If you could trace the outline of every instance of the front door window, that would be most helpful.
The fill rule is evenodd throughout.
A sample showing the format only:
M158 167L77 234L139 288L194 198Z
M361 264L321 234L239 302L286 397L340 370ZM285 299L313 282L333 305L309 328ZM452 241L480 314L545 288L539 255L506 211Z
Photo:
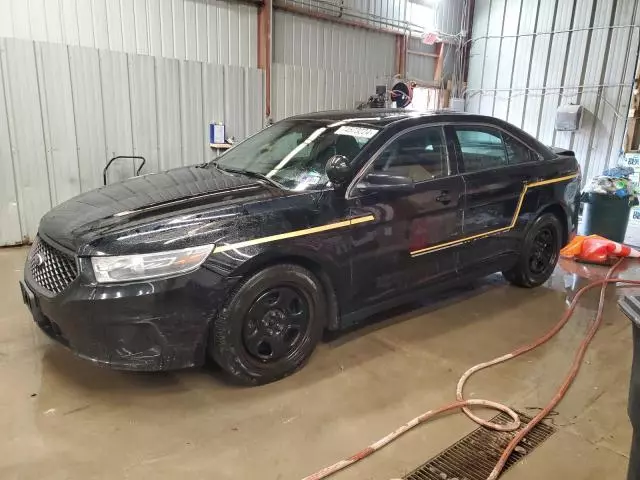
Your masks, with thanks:
M394 175L404 176L410 178L417 183L438 178L449 175L449 170L446 143L442 127L427 127L414 130L401 136L389 144L381 153L375 161L372 167L372 172L382 172Z

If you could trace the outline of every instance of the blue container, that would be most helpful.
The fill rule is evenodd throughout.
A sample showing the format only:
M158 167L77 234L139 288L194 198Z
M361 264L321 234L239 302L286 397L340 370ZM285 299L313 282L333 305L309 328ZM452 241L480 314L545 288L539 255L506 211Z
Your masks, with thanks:
M226 143L225 134L225 128L224 124L219 124L211 123L209 131L210 135L210 144L222 144Z

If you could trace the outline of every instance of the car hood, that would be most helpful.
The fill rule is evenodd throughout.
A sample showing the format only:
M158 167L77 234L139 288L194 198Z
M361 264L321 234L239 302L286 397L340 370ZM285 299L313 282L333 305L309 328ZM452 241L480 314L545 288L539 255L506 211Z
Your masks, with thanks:
M199 223L212 221L211 212L225 210L229 216L241 209L246 202L275 196L277 189L246 176L224 172L214 167L191 166L179 168L160 173L136 177L81 194L55 207L42 218L38 233L81 255L125 253L127 245L136 244L140 247L135 250L145 251L152 242L144 242L144 231L156 232L155 238L167 238L158 233L168 221L172 221L176 231L180 225L191 227ZM136 232L141 235L138 242L132 235L130 242L121 242L117 245L105 246L105 240L115 235L122 239L123 233ZM181 221L186 216L189 220Z

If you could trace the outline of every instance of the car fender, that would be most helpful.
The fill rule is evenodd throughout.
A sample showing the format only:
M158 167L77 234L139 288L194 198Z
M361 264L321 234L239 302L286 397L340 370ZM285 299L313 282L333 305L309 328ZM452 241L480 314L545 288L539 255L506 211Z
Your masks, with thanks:
M557 202L547 202L539 206L538 210L530 218L525 228L525 236L537 218L546 213L552 213L556 215L564 228L563 235L563 245L566 243L573 229L571 225L571 212L567 205L562 202L555 201ZM559 218L561 214L564 218Z
M232 289L237 288L241 281L261 270L273 265L285 263L294 263L302 266L312 271L321 282L329 301L329 313L326 327L332 330L338 329L339 323L339 313L346 300L345 296L342 292L347 292L349 285L349 275L348 268L339 266L331 259L314 251L293 245L289 245L284 248L271 246L267 248L262 248L243 262L238 264L229 273L229 280L233 279L235 284Z

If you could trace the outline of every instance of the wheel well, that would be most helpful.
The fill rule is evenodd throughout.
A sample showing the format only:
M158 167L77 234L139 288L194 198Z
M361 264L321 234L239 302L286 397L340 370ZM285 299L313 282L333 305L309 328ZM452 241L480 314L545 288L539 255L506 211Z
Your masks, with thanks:
M546 213L550 213L556 216L560 222L562 226L562 244L563 246L567 244L569 240L568 225L568 220L567 215L564 209L561 205L557 204L553 204L544 208L540 213L541 215Z
M307 257L294 255L272 257L262 262L258 262L243 274L243 278L248 278L259 271L272 266L286 263L298 265L311 271L319 280L327 296L328 302L329 315L325 327L331 330L335 330L339 328L339 303L333 281L321 264Z

